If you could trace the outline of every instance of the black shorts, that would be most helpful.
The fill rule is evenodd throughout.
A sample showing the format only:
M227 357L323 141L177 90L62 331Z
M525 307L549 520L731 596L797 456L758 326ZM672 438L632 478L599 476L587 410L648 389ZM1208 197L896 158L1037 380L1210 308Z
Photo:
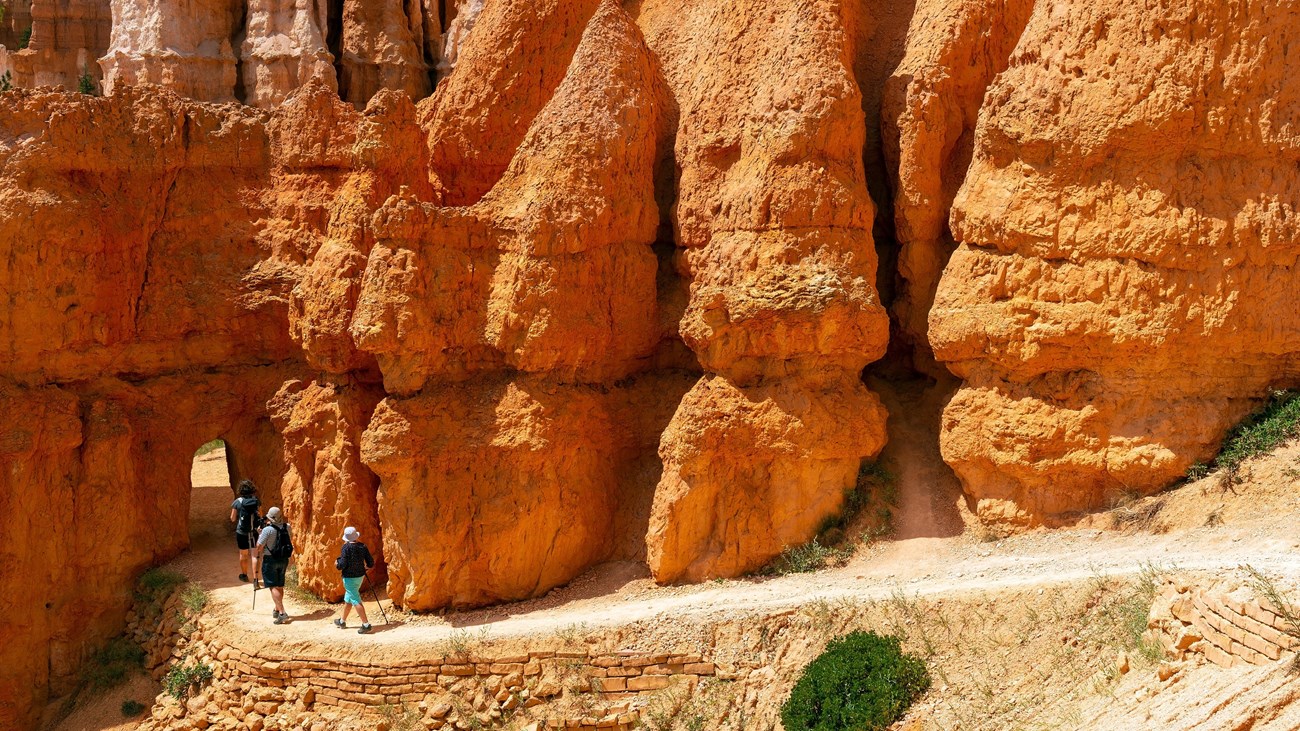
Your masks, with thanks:
M288 559L277 559L265 557L262 562L263 585L268 588L277 587L283 587L285 583L285 576L288 563Z
M251 548L250 536L246 533L236 533L236 539L238 550L247 550Z

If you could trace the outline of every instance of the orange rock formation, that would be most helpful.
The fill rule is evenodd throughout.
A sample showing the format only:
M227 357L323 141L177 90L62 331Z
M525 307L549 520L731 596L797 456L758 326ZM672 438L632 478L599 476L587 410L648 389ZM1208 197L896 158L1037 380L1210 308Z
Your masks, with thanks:
M930 340L937 357L965 381L943 414L942 449L982 516L1014 522L1052 521L1103 504L1109 494L1155 491L1181 476L1191 463L1211 458L1220 438L1269 388L1295 384L1300 343L1294 300L1300 195L1300 81L1290 69L1297 57L1300 9L1293 5L1163 3L1142 7L1116 1L1036 7L1005 70L987 91L975 133L973 161L952 207L952 229L959 246L945 269L929 319Z
M884 409L857 379L862 367L884 354L889 324L875 292L875 259L871 230L874 208L867 191L862 160L865 125L851 68L854 40L845 33L845 8L830 1L770 12L766 3L642 3L642 18L680 109L675 149L680 172L674 222L680 271L691 284L680 333L708 372L681 404L660 445L665 473L657 491L647 539L650 567L660 582L734 575L761 567L787 547L810 539L821 522L837 512L863 458L874 456L884 445Z
M201 3L191 19L160 0L9 3L0 62L15 83L75 85L100 60L109 98L18 90L0 95L0 430L0 515L18 515L0 582L24 591L0 598L9 631L0 647L0 727L26 726L48 694L69 688L79 663L120 626L132 578L186 548L189 457L207 439L226 438L236 473L258 480L268 501L283 502L298 537L301 584L330 599L340 594L332 562L343 526L357 525L386 566L390 596L409 609L461 607L536 596L610 557L644 560L662 583L744 574L814 535L883 444L885 411L860 376L886 350L890 325L877 291L877 253L898 244L897 328L924 369L949 368L963 383L943 414L942 449L981 516L1018 524L1059 521L1119 490L1153 491L1211 454L1225 430L1269 388L1295 383L1300 340L1293 320L1300 86L1288 72L1300 9L1165 1L1141 8L1111 0L1052 5L1024 0L920 0L904 39L905 5L817 0L790 7L753 0L646 0ZM883 168L893 182L893 210L879 214L868 189L888 199ZM32 47L13 48L30 21Z

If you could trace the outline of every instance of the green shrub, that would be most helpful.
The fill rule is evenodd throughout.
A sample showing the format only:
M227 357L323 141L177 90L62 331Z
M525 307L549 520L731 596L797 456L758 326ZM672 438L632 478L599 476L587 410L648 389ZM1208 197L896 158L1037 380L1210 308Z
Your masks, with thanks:
M18 49L20 50L28 48L31 38L33 28L30 26L24 30L20 36L19 40Z
M12 76L10 71L5 71L4 75L0 75L0 93L12 90Z
M147 707L136 700L129 699L124 701L121 706L121 712L124 717L132 717L141 714Z
M214 670L208 665L197 661L194 665L186 666L180 663L174 664L162 680L165 692L180 701L193 686L200 685L212 679Z
M96 89L94 81L88 72L83 74L79 77L78 86L78 91L83 94L92 96L96 96Z
M209 599L208 593L204 588L197 584L188 584L183 591L181 598L182 603L191 613L198 614L207 606Z
M1233 470L1248 458L1270 452L1286 441L1300 434L1300 392L1290 391L1279 391L1272 393L1268 402L1231 431L1225 439L1223 448L1215 462L1216 467Z
M150 570L143 574L138 582L141 592L150 598L164 597L169 594L171 589L186 583L187 579L183 574L156 568Z
M143 666L145 654L142 648L129 640L119 637L111 640L92 655L84 667L83 674L84 684L98 690L108 689L118 686Z
M202 456L224 447L226 443L220 438L214 439L201 445L196 452L195 456Z
M770 575L783 575L813 572L825 567L829 563L839 560L844 554L837 549L823 545L815 538L804 545L787 548L771 563L761 572Z
M781 716L785 731L881 731L897 721L917 698L930 687L930 677L924 664L919 658L903 654L898 638L878 635L873 632L855 632L830 642L825 652L808 665L782 708Z

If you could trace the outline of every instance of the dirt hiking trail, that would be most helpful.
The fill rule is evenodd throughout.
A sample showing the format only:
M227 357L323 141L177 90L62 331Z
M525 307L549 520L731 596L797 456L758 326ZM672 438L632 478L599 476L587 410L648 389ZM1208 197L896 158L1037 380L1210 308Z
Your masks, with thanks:
M382 601L392 623L385 625L367 591L367 607L377 631L367 637L339 630L330 622L340 608L288 591L285 600L291 623L272 626L270 593L259 591L254 611L252 587L237 580L238 562L229 520L229 488L196 488L191 513L192 548L169 566L210 590L219 632L233 642L285 644L297 651L321 654L381 652L421 655L458 632L490 633L492 639L552 634L578 625L596 629L652 620L675 624L778 611L819 600L888 598L900 592L921 597L968 593L987 593L1079 582L1093 577L1137 574L1147 567L1217 572L1247 564L1282 577L1300 577L1300 539L1291 516L1300 515L1300 495L1284 484L1223 493L1206 480L1154 498L1177 523L1126 531L1104 530L1087 525L1106 522L1106 515L1084 520L1084 527L1036 531L995 541L977 530L963 529L966 514L958 483L938 457L936 404L947 397L943 388L908 383L896 388L880 388L891 411L891 441L883 457L897 476L899 501L895 538L861 548L846 565L805 574L717 581L691 586L656 586L644 566L624 561L597 566L569 584L534 600L442 616L408 614ZM1279 464L1294 462L1300 451L1293 445L1270 458ZM1230 502L1240 514L1227 521L1221 515Z

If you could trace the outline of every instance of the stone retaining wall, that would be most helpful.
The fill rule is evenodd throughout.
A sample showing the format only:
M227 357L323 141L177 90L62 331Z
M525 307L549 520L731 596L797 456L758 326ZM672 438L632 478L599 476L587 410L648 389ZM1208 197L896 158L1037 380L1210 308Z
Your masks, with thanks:
M727 675L701 655L621 651L609 653L581 647L511 654L487 648L444 654L431 648L426 658L357 660L293 655L278 647L238 648L215 636L207 620L184 610L176 593L147 617L133 613L128 636L145 646L148 666L159 680L172 668L203 664L212 669L212 683L194 688L180 702L162 694L141 731L279 731L345 728L319 723L320 718L396 714L407 720L391 727L438 729L510 728L528 731L563 728L628 730L639 726L644 711L656 692L677 687L689 693L701 679Z
M453 710L449 702L429 702L431 697L443 692L470 698L486 689L486 699L475 698L470 705L494 718L522 707L531 708L561 694L567 683L582 682L605 702L630 701L643 692L661 690L675 683L691 685L715 674L715 666L698 655L647 654L626 652L610 655L593 655L585 650L545 652L492 656L472 653L402 662L352 662L321 658L286 659L226 646L208 646L226 679L279 688L292 686L311 689L314 704L356 708L423 703L431 718L441 720ZM626 702L598 716L547 720L551 728L629 728L639 720L639 713Z
M1161 586L1149 617L1149 637L1161 644L1169 655L1183 660L1188 653L1199 653L1222 668L1245 664L1259 665L1280 659L1283 655L1300 647L1300 643L1291 633L1299 630L1276 609L1244 586L1231 589L1194 587L1182 580L1169 580Z

